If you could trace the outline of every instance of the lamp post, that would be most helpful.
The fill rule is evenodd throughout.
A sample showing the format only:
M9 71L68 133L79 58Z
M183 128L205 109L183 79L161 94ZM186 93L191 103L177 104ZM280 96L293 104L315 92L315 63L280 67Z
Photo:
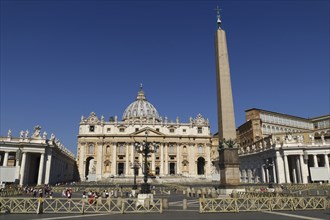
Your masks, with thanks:
M141 193L144 194L148 194L151 192L150 189L150 184L147 183L148 179L148 157L149 153L155 153L157 150L159 146L159 144L155 142L148 142L147 137L148 139L148 133L146 130L145 135L145 141L141 142L143 143L135 142L135 149L136 151L144 156L144 167L143 165L144 171L143 169L144 175L144 183L141 184Z
M135 190L137 189L136 178L138 170L140 166L141 165L137 162L133 162L132 164L131 162L131 168L133 169L134 175L134 181L132 189Z

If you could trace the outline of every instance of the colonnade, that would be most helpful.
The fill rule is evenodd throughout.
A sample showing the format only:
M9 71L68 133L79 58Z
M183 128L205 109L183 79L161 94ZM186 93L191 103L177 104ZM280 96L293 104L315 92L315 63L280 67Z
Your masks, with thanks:
M319 162L322 161L321 166L326 167L330 176L329 159L330 152L323 152L325 153L318 152L304 153L303 151L294 153L286 152L282 154L277 150L276 153L272 155L267 155L263 156L267 159L262 159L259 157L255 158L254 163L245 163L244 157L241 157L242 162L241 165L241 182L246 183L256 183L260 182L267 183L271 182L274 183L308 183L311 181L309 167L319 167Z
M59 156L54 157L53 153L55 153L50 150L45 152L31 152L25 151L23 147L18 155L17 150L19 149L12 149L16 151L12 151L8 150L3 152L4 153L2 165L4 167L9 167L8 161L9 155L15 154L15 164L14 162L15 170L15 178L20 185L33 184L38 185L69 181L73 180L74 165L75 161L73 160L71 161ZM36 179L33 178L35 172L36 174ZM37 162L39 159L39 163Z

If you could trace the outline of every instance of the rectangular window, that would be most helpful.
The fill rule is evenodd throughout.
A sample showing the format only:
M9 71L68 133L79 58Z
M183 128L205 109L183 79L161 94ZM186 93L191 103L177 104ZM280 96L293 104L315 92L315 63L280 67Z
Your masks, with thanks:
M119 130L120 132L124 132L125 130L125 128L120 128Z
M170 133L174 133L174 129L170 129Z
M110 132L111 130L111 128L107 128L107 132Z
M186 129L183 129L183 133L186 133Z
M201 153L199 154L203 153L203 147L204 146L200 145L198 147L198 153Z
M169 149L169 153L174 153L174 146L172 145L170 145Z
M159 132L159 128L156 128L156 131Z
M202 132L202 128L200 126L198 129L198 134L201 134Z
M135 128L135 132L139 131L139 128Z
M95 130L95 126L94 125L90 125L89 127L89 131L92 132L96 131Z

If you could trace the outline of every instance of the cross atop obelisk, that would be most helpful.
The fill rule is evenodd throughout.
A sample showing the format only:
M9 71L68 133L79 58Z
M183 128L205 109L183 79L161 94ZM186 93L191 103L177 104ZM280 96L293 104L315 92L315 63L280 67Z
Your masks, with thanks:
M221 10L218 5L214 10L217 12L217 19L218 29L221 29L221 17L220 12Z

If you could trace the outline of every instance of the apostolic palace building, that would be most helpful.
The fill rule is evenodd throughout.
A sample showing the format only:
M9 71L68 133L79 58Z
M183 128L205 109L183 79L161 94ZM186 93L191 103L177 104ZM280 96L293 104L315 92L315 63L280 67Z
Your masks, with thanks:
M239 144L239 152L241 176L241 182L246 183L270 182L275 183L305 183L323 181L330 181L329 156L330 158L330 115L323 116L309 119L280 113L253 108L246 111L246 123L238 127L237 132L237 136Z
M150 175L163 176L171 176L202 177L211 178L211 174L215 169L211 162L217 157L217 146L212 151L210 127L209 121L199 114L194 118L190 117L189 122L181 122L178 117L173 121L166 117L162 118L155 107L148 101L141 86L137 96L136 100L129 105L124 112L121 121L116 116L109 119L109 121L105 121L103 116L99 117L93 112L86 118L82 116L79 128L77 158L78 167L81 180L104 180L113 176L134 177L134 172L132 168L133 164L142 164L144 158L135 151L134 143L145 141L159 143L159 149L154 153L150 154L148 161L148 167ZM138 175L143 176L142 171L140 168Z

